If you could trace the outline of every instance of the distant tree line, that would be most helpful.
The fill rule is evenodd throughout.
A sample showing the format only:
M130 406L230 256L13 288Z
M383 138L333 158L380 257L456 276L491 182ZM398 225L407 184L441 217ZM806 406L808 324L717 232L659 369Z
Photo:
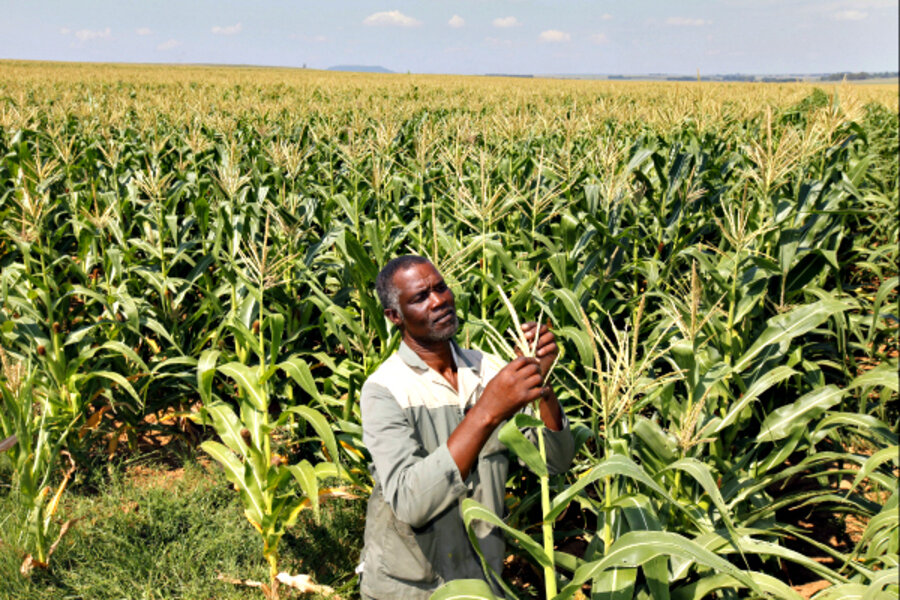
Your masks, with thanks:
M821 77L821 81L841 81L845 79L850 80L861 80L887 78L898 78L898 72L875 72L877 73L859 72L854 73L848 72L840 72L827 75Z

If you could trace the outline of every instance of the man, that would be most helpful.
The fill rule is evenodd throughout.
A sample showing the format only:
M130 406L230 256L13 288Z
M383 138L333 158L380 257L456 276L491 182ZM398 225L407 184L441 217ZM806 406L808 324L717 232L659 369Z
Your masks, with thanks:
M522 326L529 340L538 335L537 358L520 357L506 365L495 356L460 348L453 339L458 327L453 294L435 267L422 256L404 256L391 260L378 275L376 288L387 318L403 333L400 348L368 378L361 391L363 439L374 460L370 467L375 484L368 506L361 584L363 599L425 598L449 579L484 578L478 558L468 539L460 512L460 501L469 496L502 516L509 459L497 436L500 424L532 402L540 398L540 416L547 427L545 439L550 469L556 473L568 468L574 453L574 442L556 395L542 381L559 352L552 332L533 323ZM480 521L475 530L489 565L500 574L505 544L501 532Z

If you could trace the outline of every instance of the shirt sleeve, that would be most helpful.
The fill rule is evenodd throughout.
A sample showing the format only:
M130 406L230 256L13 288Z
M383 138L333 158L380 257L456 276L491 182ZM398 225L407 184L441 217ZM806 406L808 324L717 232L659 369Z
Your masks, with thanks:
M547 457L548 470L551 475L564 472L569 469L574 458L575 450L574 437L571 431L568 420L563 411L563 427L558 431L553 431L546 427L542 429ZM560 409L562 412L562 405Z
M414 429L396 400L387 388L378 384L367 382L361 390L361 403L363 430L363 440L373 459L376 475L381 483L384 497L398 519L414 527L420 527L452 505L468 491L445 442L428 454L416 438Z
M574 458L575 450L574 436L571 431L568 419L561 404L560 409L562 413L562 427L558 432L545 427L541 429L544 438L548 470L549 474L553 475L565 472L569 469ZM537 430L533 428L528 428L523 431L527 439L537 446ZM523 410L527 414L534 416L534 412L529 406Z

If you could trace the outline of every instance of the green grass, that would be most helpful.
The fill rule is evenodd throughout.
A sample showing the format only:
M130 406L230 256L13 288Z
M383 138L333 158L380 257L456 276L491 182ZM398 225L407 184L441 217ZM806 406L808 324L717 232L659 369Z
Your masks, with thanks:
M71 600L262 598L261 590L228 584L216 578L220 573L229 577L267 581L267 566L262 558L259 537L242 514L239 498L216 466L206 466L188 458L180 469L156 463L121 465L100 476L96 472L68 491L60 512L63 519L78 519L51 559L48 571L36 570L30 578L23 578L17 572L23 556L16 546L19 527L15 492L6 487L0 489L0 582L0 600L66 599ZM357 595L353 572L361 549L365 501L327 500L318 526L306 514L282 541L283 569L293 573L312 574L316 582L333 586L344 599ZM0 481L8 481L8 471L0 471ZM285 590L283 597L294 597Z

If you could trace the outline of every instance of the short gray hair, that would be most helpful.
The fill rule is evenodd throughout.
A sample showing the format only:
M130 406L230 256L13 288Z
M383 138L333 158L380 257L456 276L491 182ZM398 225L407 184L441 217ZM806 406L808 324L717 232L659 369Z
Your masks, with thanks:
M407 269L416 264L430 264L430 261L425 257L417 255L402 255L391 260L384 266L378 274L376 280L376 291L382 305L385 310L390 309L400 313L399 304L399 291L394 284L394 276L398 271Z

